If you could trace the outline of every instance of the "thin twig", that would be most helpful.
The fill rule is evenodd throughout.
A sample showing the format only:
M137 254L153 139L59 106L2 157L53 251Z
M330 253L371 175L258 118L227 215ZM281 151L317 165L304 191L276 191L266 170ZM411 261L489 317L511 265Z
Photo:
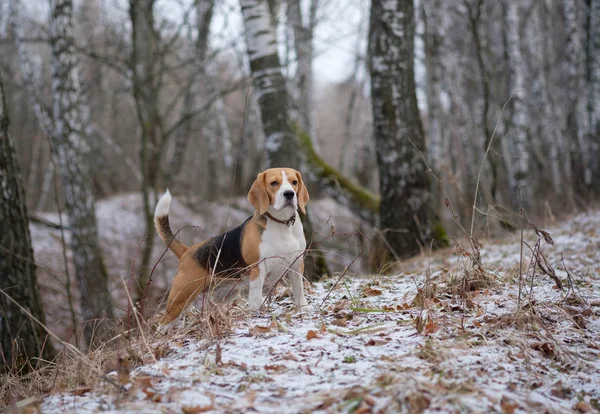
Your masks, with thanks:
M524 242L523 237L524 229L523 231L524 223L524 210L525 209L521 208L521 221L520 244L520 251L519 274L518 297L517 313L521 311L521 302L522 282L522 276L523 254L523 246Z
M503 114L508 104L511 100L517 90L515 90L509 97L503 106L500 114L497 121L489 143L485 153L478 173L475 190L473 202L473 208L471 221L470 232L470 237L473 237L475 213L476 209L476 204L480 182L481 175L489 152L491 148L493 142Z

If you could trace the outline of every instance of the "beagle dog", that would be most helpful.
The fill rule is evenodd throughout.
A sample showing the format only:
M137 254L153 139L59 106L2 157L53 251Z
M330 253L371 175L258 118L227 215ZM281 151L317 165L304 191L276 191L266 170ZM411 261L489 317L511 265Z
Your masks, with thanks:
M194 301L199 293L210 293L212 297L220 301L230 301L237 297L242 287L249 286L249 303L252 310L259 310L264 300L263 292L268 292L286 273L292 287L294 304L300 309L308 307L303 288L304 253L306 246L302 223L298 217L298 210L305 214L305 207L309 200L309 195L300 173L292 168L271 168L258 175L248 194L248 199L255 209L254 214L237 227L205 241L189 246L176 239L170 227L168 214L172 198L168 190L157 203L154 218L155 227L162 240L180 260L179 268L172 283L164 316L160 320L161 326L173 322L187 306Z

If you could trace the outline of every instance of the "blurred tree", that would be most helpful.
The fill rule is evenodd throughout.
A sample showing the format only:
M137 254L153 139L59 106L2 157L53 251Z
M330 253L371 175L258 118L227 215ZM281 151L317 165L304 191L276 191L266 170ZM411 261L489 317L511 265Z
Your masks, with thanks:
M191 116L195 108L197 91L192 87L195 79L200 72L204 70L209 38L210 27L212 19L214 6L214 0L197 0L196 5L196 21L197 35L195 45L195 53L193 61L193 66L188 83L189 85L185 92L182 111L183 110L184 116ZM173 148L167 162L167 168L165 172L165 179L167 188L171 184L173 179L179 172L183 163L184 156L192 131L192 122L186 122L179 127L174 137Z
M45 323L36 276L34 259L28 225L27 212L20 171L9 129L8 109L6 103L2 78L0 77L0 255L0 287L5 294L0 293L0 374L13 370L19 373L28 372L33 366L28 362L33 358L40 358L47 361L53 359L54 353L51 342L47 340L44 329L39 323ZM33 321L19 306L7 298L5 293L40 322Z
M580 100L582 81L583 58L581 36L577 12L576 0L563 0L564 14L567 39L566 49L567 87L566 93L567 99L566 137L569 141L569 149L571 153L571 166L574 190L581 196L587 194L587 188L591 182L591 175L588 145L581 126L580 105Z
M135 299L139 300L143 298L149 276L151 256L155 237L153 218L154 207L156 203L156 192L163 183L159 182L163 177L160 160L162 149L165 143L163 134L161 130L162 126L159 107L161 79L159 67L161 60L159 54L158 35L154 27L154 10L155 0L130 0L130 9L132 44L131 68L133 92L138 120L141 131L140 156L142 175L142 192L145 229L145 240L139 272L140 276L137 282Z
M265 147L267 154L267 165L272 166L294 166L299 165L299 159L295 137L292 131L289 116L289 110L285 80L282 73L277 48L277 41L269 7L267 0L240 0L242 14L244 21L247 50L254 87L260 109L265 135Z
M74 44L71 0L52 0L51 5L50 36L52 60L53 132L50 136L51 150L61 178L70 228L70 241L75 267L75 273L81 296L81 309L83 318L87 323L83 334L91 346L94 333L98 334L98 339L102 339L102 330L97 330L93 321L105 318L113 319L113 305L108 289L107 274L99 244L95 208L95 200L92 190L91 176L87 162L90 157L89 134L90 118L85 94L80 84L78 59Z
M528 123L527 108L525 104L525 77L526 69L522 55L519 16L519 3L510 0L506 2L505 27L508 43L508 61L510 72L510 92L512 96L512 108L510 121L511 145L508 160L509 182L511 187L513 207L516 209L522 207L529 211L530 205L530 196L532 183L528 182L529 170Z
M319 0L310 0L309 11L308 15L304 19L300 0L287 0L287 21L293 35L296 60L296 71L293 79L292 90L297 102L298 120L298 124L303 130L308 132L315 146L317 139L313 121L312 113L314 109L313 94L314 81L313 68L314 52L313 44L314 30L316 23L316 14L318 7Z
M588 80L589 84L587 88L588 94L588 112L589 134L592 189L596 195L600 194L600 0L591 0L589 15L588 30Z
M269 167L288 166L300 169L302 158L299 153L299 145L289 119L287 93L286 87L277 50L277 42L275 34L274 20L272 15L273 5L265 0L240 0L241 9L244 20L246 42L255 92L258 97L258 101L265 134L265 145L267 153L267 163ZM305 272L308 279L312 280L329 272L323 254L316 246L305 263ZM309 249L313 234L312 225L308 213L303 222L306 239ZM312 67L307 70L312 72Z
M369 41L369 68L371 76L371 91L374 131L379 169L381 201L380 210L380 224L388 249L398 258L409 257L418 253L421 247L426 247L431 237L430 212L430 191L425 162L419 151L425 151L425 140L417 104L414 73L414 36L415 28L413 0L397 0L384 3L373 0L371 6Z

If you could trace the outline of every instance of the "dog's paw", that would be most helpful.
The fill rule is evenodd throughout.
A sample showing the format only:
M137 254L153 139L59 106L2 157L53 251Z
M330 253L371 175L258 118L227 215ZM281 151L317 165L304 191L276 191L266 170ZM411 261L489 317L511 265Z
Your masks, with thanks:
M299 312L306 312L310 310L311 308L306 299L304 299L295 304L296 307Z

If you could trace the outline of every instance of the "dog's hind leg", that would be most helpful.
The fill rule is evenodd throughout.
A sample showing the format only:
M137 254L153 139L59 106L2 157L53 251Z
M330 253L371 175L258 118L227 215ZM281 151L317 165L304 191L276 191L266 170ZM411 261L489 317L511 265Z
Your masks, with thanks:
M188 305L192 303L198 294L206 290L209 284L209 273L203 269L193 272L197 274L192 275L180 268L173 281L167 302L165 315L160 320L160 325L168 324L174 321Z

